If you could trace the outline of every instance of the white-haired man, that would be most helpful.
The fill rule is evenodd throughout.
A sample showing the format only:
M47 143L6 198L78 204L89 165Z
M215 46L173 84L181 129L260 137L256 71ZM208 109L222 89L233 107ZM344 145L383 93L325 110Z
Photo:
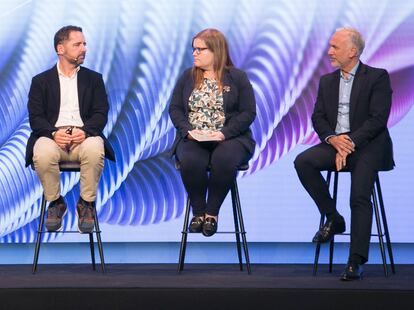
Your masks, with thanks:
M320 139L321 143L299 154L295 161L295 167L301 182L316 204L321 214L326 215L327 220L314 236L313 241L321 243L328 242L337 234L345 231L345 220L338 212L326 184L320 172L324 170L346 170L351 172L351 195L350 199L351 215L351 242L348 263L340 279L349 280L361 279L363 271L361 265L368 261L368 253L372 222L372 214L371 195L377 172L381 170L391 170L394 166L391 138L387 129L387 123L391 108L392 92L389 76L386 70L367 66L360 61L360 56L363 51L365 43L360 33L354 28L339 28L330 39L328 53L332 66L339 69L321 77L315 106L312 117L313 126Z

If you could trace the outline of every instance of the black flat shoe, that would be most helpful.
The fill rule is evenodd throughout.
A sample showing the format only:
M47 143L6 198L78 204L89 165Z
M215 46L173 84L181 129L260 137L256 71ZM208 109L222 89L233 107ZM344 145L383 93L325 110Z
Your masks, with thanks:
M338 216L335 220L326 221L324 225L318 230L313 238L312 242L317 243L325 243L331 241L335 234L339 234L344 232L346 227L345 226L345 222L342 216Z
M216 220L212 217L208 217L207 220L206 218L202 227L202 234L207 237L214 235L217 231L217 229L218 225Z
M189 231L192 233L200 233L202 230L203 225L204 221L203 217L194 216L191 220L189 227Z
M361 280L363 275L363 269L361 265L357 263L353 262L348 262L348 263L343 273L341 275L339 280L346 281Z

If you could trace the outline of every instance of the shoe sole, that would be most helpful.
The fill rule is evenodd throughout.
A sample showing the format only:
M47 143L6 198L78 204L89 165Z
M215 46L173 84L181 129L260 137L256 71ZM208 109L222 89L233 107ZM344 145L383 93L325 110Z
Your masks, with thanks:
M208 237L209 237L213 236L216 232L209 234L205 234L207 233L202 232L203 236Z
M215 231L208 231L206 232L203 230L200 232L204 235L202 236L209 237L210 237L214 235L215 233L216 235L217 229L216 227Z

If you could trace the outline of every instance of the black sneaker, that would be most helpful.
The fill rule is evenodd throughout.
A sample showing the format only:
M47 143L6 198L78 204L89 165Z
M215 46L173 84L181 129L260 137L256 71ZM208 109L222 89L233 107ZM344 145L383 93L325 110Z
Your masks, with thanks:
M47 216L45 225L48 231L53 232L61 231L62 229L62 221L67 211L67 207L65 201L61 195L57 200L50 202L47 212Z
M84 200L80 197L77 203L76 209L76 213L78 218L78 228L79 232L84 233L90 233L93 231L95 223L94 217L95 215L95 209L93 203L94 202L88 202Z

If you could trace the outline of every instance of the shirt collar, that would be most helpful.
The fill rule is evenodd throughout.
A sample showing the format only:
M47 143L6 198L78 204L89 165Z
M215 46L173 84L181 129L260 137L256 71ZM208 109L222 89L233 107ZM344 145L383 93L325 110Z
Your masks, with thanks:
M57 65L57 70L59 75L67 78L74 78L79 71L80 70L80 66L77 66L73 72L70 76L65 75L61 70L60 67L60 63L58 60Z
M348 72L349 74L349 78L348 76L347 80L343 74L342 70L340 70L340 75L343 80L347 81L351 81L355 76L355 75L360 63L360 61L358 61L354 67Z

